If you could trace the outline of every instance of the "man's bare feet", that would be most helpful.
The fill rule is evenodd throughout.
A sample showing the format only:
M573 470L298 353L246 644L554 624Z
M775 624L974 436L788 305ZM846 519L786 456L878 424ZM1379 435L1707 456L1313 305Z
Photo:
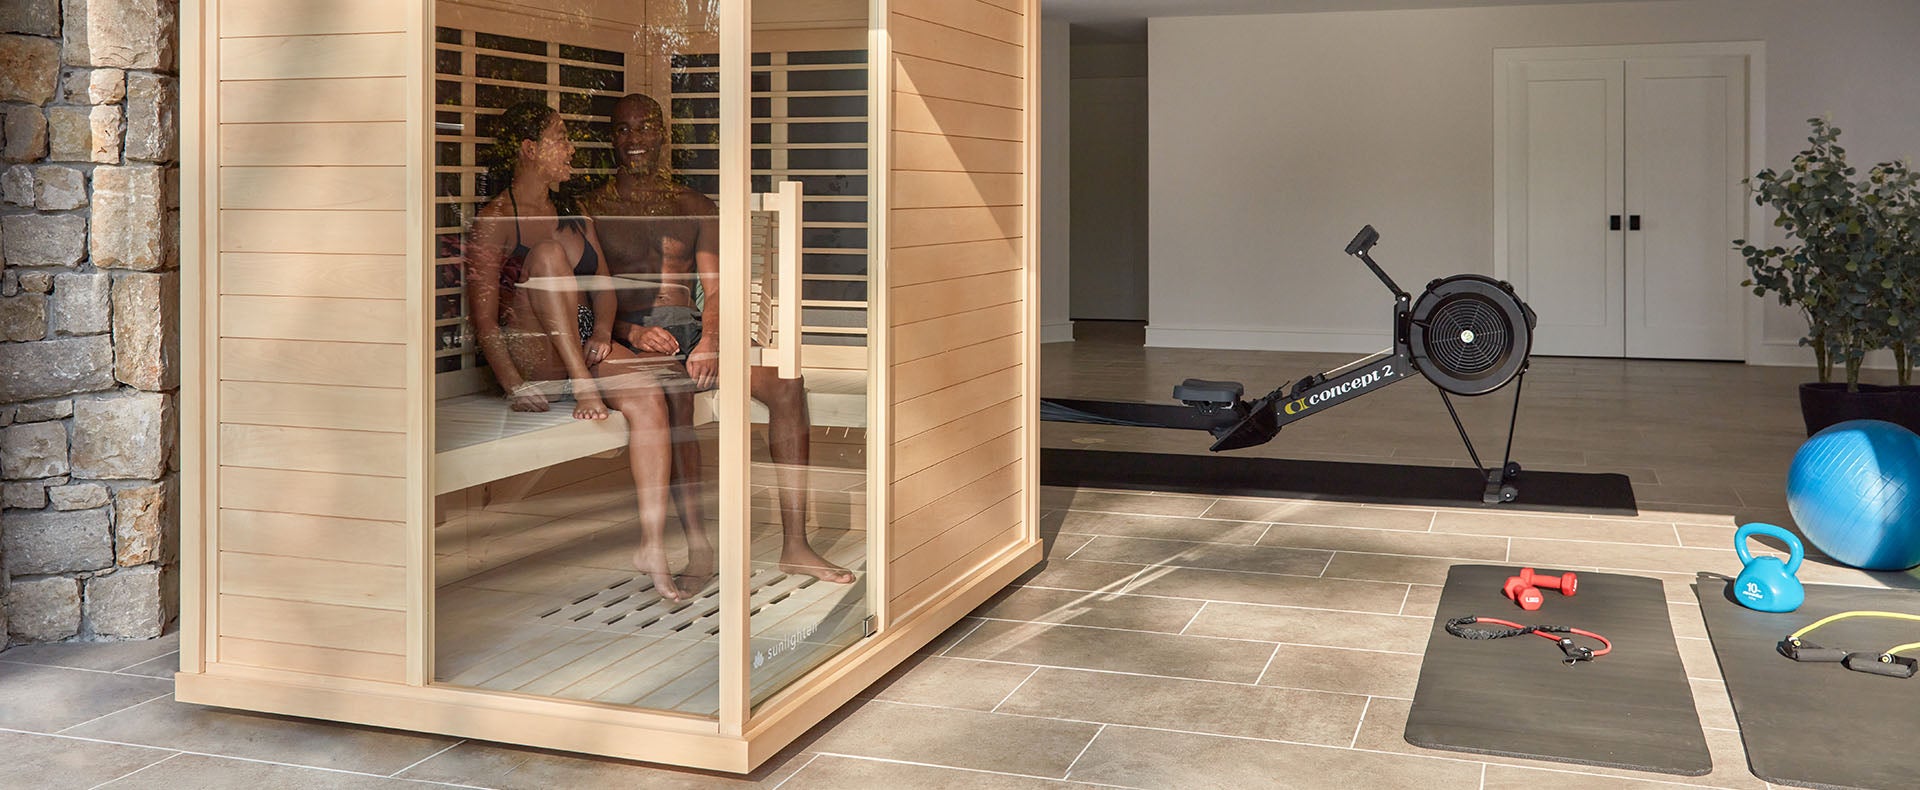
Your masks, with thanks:
M670 571L664 547L657 544L642 546L636 550L633 559L636 569L649 575L656 591L664 598L671 601L682 601L687 597L675 583L675 577Z
M709 541L689 544L689 557L687 565L673 577L676 585L687 597L698 597L709 585L715 576L716 554L715 549Z
M851 584L856 576L849 570L833 563L821 556L809 545L803 542L787 542L783 547L779 565L780 570L785 573L807 575L830 583L841 584Z

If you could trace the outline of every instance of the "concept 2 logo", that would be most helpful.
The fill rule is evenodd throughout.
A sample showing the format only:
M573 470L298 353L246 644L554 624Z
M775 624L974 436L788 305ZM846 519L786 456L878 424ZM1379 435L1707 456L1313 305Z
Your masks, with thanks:
M1371 371L1339 384L1325 387L1306 396L1294 399L1283 407L1284 414L1295 415L1303 413L1321 404L1331 402L1350 394L1365 390L1393 376L1393 366L1388 364L1377 370Z

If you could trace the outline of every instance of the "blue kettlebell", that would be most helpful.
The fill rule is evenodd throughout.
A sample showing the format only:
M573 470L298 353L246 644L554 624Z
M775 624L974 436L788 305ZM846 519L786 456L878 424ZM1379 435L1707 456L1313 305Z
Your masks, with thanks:
M1734 581L1733 596L1742 606L1759 611L1777 613L1792 612L1803 603L1805 596L1803 585L1794 575L1804 559L1804 547L1800 540L1789 531L1778 526L1757 522L1744 525L1737 530L1735 537L1735 550L1744 567ZM1766 535L1781 539L1789 547L1790 557L1785 563L1773 556L1754 557L1746 547L1752 535Z

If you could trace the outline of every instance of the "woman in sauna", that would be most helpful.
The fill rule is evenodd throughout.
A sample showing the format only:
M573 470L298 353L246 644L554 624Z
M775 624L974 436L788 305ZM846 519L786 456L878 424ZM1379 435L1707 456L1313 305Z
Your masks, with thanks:
M478 211L466 243L467 293L477 344L515 411L548 411L551 401L572 398L575 419L606 420L610 408L623 414L629 430L628 458L637 491L642 540L632 560L664 598L683 600L670 571L664 540L670 467L669 417L659 372L675 362L666 354L639 354L611 342L616 298L609 288L581 287L609 281L607 265L590 218L561 215L552 194L570 175L574 148L559 112L540 102L523 102L501 114L495 142L486 152L493 184L506 185Z

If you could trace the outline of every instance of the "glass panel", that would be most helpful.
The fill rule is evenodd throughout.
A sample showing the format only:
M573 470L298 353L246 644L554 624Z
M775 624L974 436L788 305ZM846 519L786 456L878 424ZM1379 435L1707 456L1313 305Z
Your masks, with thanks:
M436 374L435 682L715 717L719 708L720 587L714 580L720 474L711 384L720 363L701 325L713 323L718 290L717 170L710 163L698 184L673 172L671 139L698 138L716 153L719 107L711 88L690 118L706 119L682 136L669 64L715 63L716 21L704 3L633 3L628 0L501 0L482 12L464 3L437 3L436 64L431 346ZM515 5L542 24L513 25Z
M866 318L867 114L865 26L835 31L782 0L759 0L752 28L754 83L751 165L755 191L777 191L781 182L799 182L799 199L785 211L755 214L753 262L759 267L756 322L773 321L774 330L759 329L761 366L751 369L756 420L750 475L753 596L750 603L749 698L755 706L868 634L867 389ZM816 249L847 253L836 278L816 280ZM778 358L798 345L798 376L782 379ZM810 299L849 297L835 316L821 316ZM830 114L851 130L825 134L813 117ZM828 31L842 43L823 50ZM844 7L834 13L844 25ZM820 63L846 64L822 70Z

